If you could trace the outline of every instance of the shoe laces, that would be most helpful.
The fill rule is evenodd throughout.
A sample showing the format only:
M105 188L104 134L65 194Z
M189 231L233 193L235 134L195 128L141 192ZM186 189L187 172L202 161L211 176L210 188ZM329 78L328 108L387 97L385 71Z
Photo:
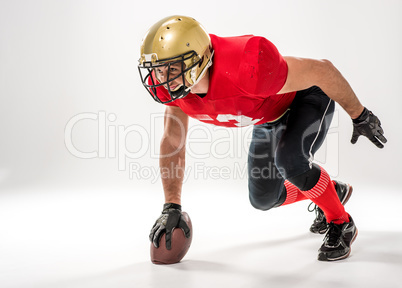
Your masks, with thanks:
M336 223L331 222L328 226L328 230L325 238L325 242L327 246L336 246L342 234L342 225L334 224Z
M315 212L316 217L315 221L321 221L323 220L325 216L322 210L313 202L311 202L308 207L308 211L311 212ZM314 204L313 208L309 208L313 205Z
M312 212L316 210L317 209L317 205L315 205L314 202L311 202L308 207L308 212ZM310 206L312 206L314 204L314 206L311 210Z

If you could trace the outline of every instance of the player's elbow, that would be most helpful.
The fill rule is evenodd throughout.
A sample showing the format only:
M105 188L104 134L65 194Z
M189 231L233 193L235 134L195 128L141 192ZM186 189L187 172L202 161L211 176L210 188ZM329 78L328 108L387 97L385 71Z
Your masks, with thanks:
M324 65L328 67L331 67L329 66L333 65L331 61L327 59L319 59L321 60L317 60L319 61Z
M330 74L336 71L336 67L334 65L330 60L326 59L321 59L320 62L320 71L325 74Z
M311 71L312 71L317 75L324 75L328 73L332 70L333 70L334 66L330 60L326 59L316 59L311 62Z
M332 79L336 74L337 69L336 68L330 60L326 59L322 59L314 61L313 68L312 70L314 71L313 74L314 75L313 79L315 79L314 83L313 84L320 87Z

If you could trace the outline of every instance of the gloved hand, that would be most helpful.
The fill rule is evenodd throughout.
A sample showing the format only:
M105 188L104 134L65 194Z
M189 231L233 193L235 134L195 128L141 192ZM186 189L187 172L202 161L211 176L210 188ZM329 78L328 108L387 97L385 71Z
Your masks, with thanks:
M159 246L159 242L163 234L166 233L165 240L166 238L166 247L169 251L171 248L171 239L172 233L175 228L181 228L183 231L186 238L190 237L191 233L190 229L185 221L181 212L181 205L170 203L164 204L162 213L160 217L156 221L150 233L149 238L152 243L157 249Z
M351 143L354 144L356 143L360 135L364 135L379 148L383 148L384 146L382 143L386 144L387 140L383 135L384 132L381 126L380 120L370 111L365 107L362 113L358 118L352 120L353 122L353 132L351 140Z

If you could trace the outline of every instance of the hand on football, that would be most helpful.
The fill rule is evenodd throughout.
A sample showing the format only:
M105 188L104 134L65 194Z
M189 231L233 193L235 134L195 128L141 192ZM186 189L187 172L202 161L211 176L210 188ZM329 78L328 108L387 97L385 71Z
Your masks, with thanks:
M156 221L150 233L149 238L152 243L157 249L159 246L159 242L163 234L166 233L166 247L169 251L171 248L171 239L172 233L175 228L181 228L183 231L186 238L189 238L191 233L190 229L184 219L181 210L181 205L176 204L172 203L165 203L163 209L162 213Z
M381 126L381 123L377 116L376 116L370 111L365 107L364 110L360 116L356 119L353 119L353 132L351 140L351 144L355 144L361 135L365 136L373 143L379 148L383 148L385 143L387 142L387 139L383 136L384 132Z

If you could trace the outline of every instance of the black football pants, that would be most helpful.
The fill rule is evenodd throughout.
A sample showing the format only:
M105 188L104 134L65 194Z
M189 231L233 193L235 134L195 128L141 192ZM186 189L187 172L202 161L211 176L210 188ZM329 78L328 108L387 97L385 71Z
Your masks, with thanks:
M298 91L287 113L274 123L267 123L254 126L252 139L249 150L248 161L248 182L250 203L257 209L265 210L280 206L286 199L286 190L284 184L285 179L297 179L297 183L308 182L309 174L317 166L312 163L314 154L322 144L328 131L333 115L335 103L319 87L314 86L305 90Z

